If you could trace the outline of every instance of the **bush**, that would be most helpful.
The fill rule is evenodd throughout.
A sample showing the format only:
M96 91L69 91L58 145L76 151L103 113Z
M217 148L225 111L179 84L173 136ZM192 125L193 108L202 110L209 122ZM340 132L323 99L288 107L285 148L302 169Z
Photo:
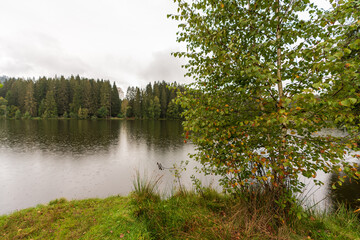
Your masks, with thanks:
M78 118L81 119L86 119L90 116L88 116L89 110L86 108L82 108L80 107L78 111Z
M15 119L21 119L21 115L22 117L20 110L18 109L15 113Z
M29 112L28 111L24 114L23 118L26 119L31 119L31 116Z
M104 106L100 108L99 108L97 112L97 116L100 118L106 118L108 115L108 111Z
M70 112L69 116L70 114L70 118L75 119L78 117L76 113L72 112Z

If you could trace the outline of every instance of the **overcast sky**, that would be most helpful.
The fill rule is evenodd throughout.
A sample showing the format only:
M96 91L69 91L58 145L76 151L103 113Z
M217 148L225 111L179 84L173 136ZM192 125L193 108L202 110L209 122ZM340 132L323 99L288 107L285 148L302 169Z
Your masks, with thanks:
M17 77L33 77L46 76L51 77L63 75L67 77L72 74L84 77L108 79L115 82L125 91L128 86L144 86L149 82L164 80L170 82L176 81L183 83L191 81L183 77L185 71L180 67L182 61L169 55L170 53L180 49L180 45L176 42L177 22L167 19L166 14L175 13L177 7L172 0L0 0L0 76L5 75ZM325 0L313 0L323 5Z

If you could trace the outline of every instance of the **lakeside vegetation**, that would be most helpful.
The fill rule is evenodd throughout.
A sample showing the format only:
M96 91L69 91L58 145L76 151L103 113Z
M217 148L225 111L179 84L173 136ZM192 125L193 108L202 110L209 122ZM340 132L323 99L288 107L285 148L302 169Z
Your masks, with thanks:
M178 0L179 13L169 17L181 21L178 42L186 42L188 51L174 54L191 59L186 66L196 82L187 88L175 104L184 107L186 138L192 140L198 151L193 155L202 165L204 174L218 174L221 178L220 183L227 194L220 194L210 189L204 189L198 193L182 191L165 200L154 191L155 187L146 183L138 185L133 194L127 197L114 197L101 200L90 200L76 201L57 200L48 205L22 211L0 218L0 225L4 238L62 238L107 239L119 238L140 239L359 239L360 227L358 215L342 205L336 212L316 213L300 208L295 195L303 191L305 184L300 178L312 179L318 185L322 184L317 178L317 173L337 173L339 177L331 187L335 189L349 178L360 180L359 163L346 161L346 157L359 149L359 116L356 110L359 106L359 55L360 43L358 18L360 6L357 1L351 0L334 3L334 10L326 12L319 9L308 1L279 1L267 2L243 1L211 2L199 0L191 4ZM140 118L156 118L168 116L166 109L171 109L165 93L157 97L150 84L151 96L147 101L139 88L129 88L122 116ZM51 88L44 93L36 111L30 95L24 99L25 112L8 102L18 99L7 92L0 104L7 117L18 118L32 116L30 112L45 118L60 117L54 92ZM112 88L108 82L97 81L99 92L94 111L80 105L75 91L69 103L69 114L76 118L107 117L117 114L114 109L123 109L112 105ZM347 137L317 134L323 129L339 127L347 128ZM307 10L310 20L300 20L298 14ZM354 158L360 158L359 154L354 154Z
M360 239L360 228L359 215L341 205L335 212L317 213L301 210L308 217L299 219L289 219L279 225L274 219L274 214L269 197L259 195L250 205L238 197L220 194L210 188L203 188L201 192L187 191L177 192L167 199L162 199L149 184L145 184L127 197L115 196L102 199L92 199L68 201L64 199L55 200L46 205L39 205L33 208L24 209L9 215L0 216L0 239L7 239L225 239L338 239Z
M187 76L192 77L194 82L186 86L186 90L177 100L184 108L184 128L188 139L192 141L197 151L191 156L203 165L201 169L204 174L214 174L220 177L220 184L226 192L240 196L257 191L277 197L271 198L278 222L301 215L297 206L296 195L304 191L306 181L313 182L316 186L324 184L318 175L336 173L339 177L332 185L333 190L343 184L347 178L360 180L359 162L360 118L358 114L360 99L360 54L360 4L358 0L330 1L331 9L325 10L308 0L298 1L289 0L261 1L248 0L226 1L199 0L194 2L175 0L178 8L176 14L169 14L168 18L178 21L177 41L186 45L186 51L173 52L174 56L186 59ZM346 129L346 134L336 136L324 133L324 129L340 128ZM249 197L247 204L252 205L253 198ZM350 156L355 161L347 161Z
M4 80L2 89L0 87L0 117L12 119L51 118L70 118L77 119L122 117L141 119L181 119L180 115L182 111L181 107L173 101L179 91L183 91L183 87L175 83L171 84L164 82L149 83L144 90L138 87L130 87L127 89L126 98L121 100L119 96L119 90L114 81L112 87L108 80L99 80L84 78L77 76L72 76L68 78L62 77L49 78L43 77L36 79L9 78Z

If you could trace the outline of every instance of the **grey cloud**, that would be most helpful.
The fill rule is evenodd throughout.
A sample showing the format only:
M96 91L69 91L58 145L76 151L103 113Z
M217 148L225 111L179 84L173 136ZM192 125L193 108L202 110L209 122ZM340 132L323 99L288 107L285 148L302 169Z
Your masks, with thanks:
M0 42L3 47L2 51L3 59L1 59L0 68L1 72L12 76L33 75L33 76L62 74L66 75L75 74L81 74L85 72L88 67L79 57L73 56L65 51L57 40L41 33L33 33L23 34L25 33L17 35L16 38L4 38L0 39Z
M148 82L151 81L160 81L164 80L168 82L173 82L175 81L179 83L189 83L189 79L184 77L184 74L187 72L180 66L185 63L185 60L173 57L171 54L172 50L164 50L164 51L153 53L153 60L144 68L140 71L139 76Z

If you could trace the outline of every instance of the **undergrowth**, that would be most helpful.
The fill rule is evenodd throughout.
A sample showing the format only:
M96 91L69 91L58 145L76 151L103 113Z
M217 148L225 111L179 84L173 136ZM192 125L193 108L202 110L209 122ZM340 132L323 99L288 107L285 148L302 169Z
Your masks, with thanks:
M352 210L342 205L334 212L317 213L304 210L301 219L295 217L280 224L273 209L269 203L271 196L260 194L255 195L251 201L247 201L243 198L236 197L219 193L210 188L203 188L201 192L185 190L176 192L170 197L162 198L157 188L160 178L147 179L136 178L134 182L134 192L127 197L116 196L103 199L92 199L68 201L64 199L55 200L46 205L40 205L34 208L25 209L8 215L0 216L0 239L157 239L282 239L360 239L360 227L359 216Z

